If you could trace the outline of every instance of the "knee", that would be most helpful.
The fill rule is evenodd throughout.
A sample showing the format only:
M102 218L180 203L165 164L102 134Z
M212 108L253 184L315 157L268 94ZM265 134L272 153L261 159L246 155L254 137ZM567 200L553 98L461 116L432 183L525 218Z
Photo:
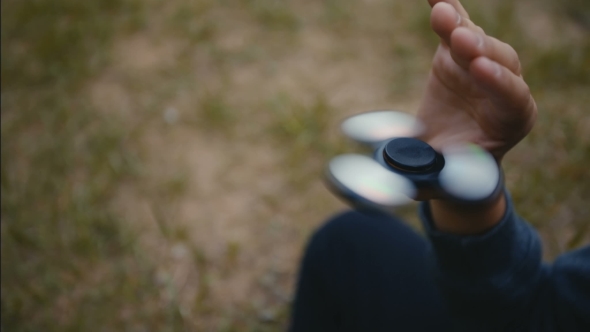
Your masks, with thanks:
M407 228L403 221L395 217L379 213L366 213L353 210L349 210L336 215L329 219L316 231L316 235L321 238L338 238L357 237L361 235L375 233L402 228Z
M352 210L344 212L334 216L326 222L316 231L311 240L311 244L315 247L349 250L356 247L366 248L376 246L383 248L393 249L399 246L405 249L416 246L422 247L424 243L423 239L400 219L389 215L374 213L368 214Z

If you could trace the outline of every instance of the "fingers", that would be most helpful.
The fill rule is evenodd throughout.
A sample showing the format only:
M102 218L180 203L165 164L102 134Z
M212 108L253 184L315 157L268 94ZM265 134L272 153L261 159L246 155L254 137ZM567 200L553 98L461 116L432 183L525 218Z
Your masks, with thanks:
M439 36L445 45L450 47L451 55L457 64L463 68L468 69L470 62L477 57L484 56L506 67L516 75L520 75L521 71L520 61L516 52L511 46L485 34L482 29L466 18L461 15L453 6L448 3L440 1L434 5L431 15L431 24L433 29Z
M450 45L450 38L453 31L458 27L466 27L472 30L485 35L483 30L468 19L468 17L461 15L454 7L449 4L444 2L439 2L433 8L431 14L431 25L433 29L445 43L445 44Z
M481 56L474 59L469 66L469 71L479 86L485 90L491 99L499 108L509 112L516 110L524 110L524 112L530 112L534 111L534 102L532 99L529 88L521 76L516 75L504 66L484 56ZM532 114L521 114L524 118L528 118Z
M443 2L448 4L452 6L456 11L460 13L461 16L465 18L469 18L469 16L467 12L462 5L458 0L428 0L429 3L431 7L434 7L437 3L441 3Z
M516 52L511 46L492 37L487 36L474 32L467 28L459 27L452 32L450 40L452 55L457 63L466 69L471 61L477 57L484 56L494 61L507 68L515 74L520 76L521 70L520 61Z

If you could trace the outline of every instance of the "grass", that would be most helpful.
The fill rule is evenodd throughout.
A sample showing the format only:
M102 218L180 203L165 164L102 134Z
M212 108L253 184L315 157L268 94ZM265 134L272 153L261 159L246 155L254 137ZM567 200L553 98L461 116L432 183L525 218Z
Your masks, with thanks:
M196 44L209 41L213 39L217 31L217 27L214 21L208 18L207 14L213 7L213 1L198 1L194 2L184 2L175 7L174 13L170 16L166 25L175 34L180 34L184 36L193 43Z
M201 99L198 117L202 121L201 125L209 130L220 130L231 131L232 124L235 122L235 112L221 94L215 94L207 93Z
M394 4L382 0L366 5L352 1L324 1L318 15L306 14L315 4L260 0L243 2L227 1L169 2L165 5L139 1L7 0L2 2L1 185L1 329L9 331L184 330L255 331L280 331L288 320L289 294L297 265L297 255L286 256L290 269L280 269L267 250L298 252L317 221L337 209L328 193L316 191L319 175L330 156L357 149L336 132L338 121L350 106L338 99L340 84L321 81L331 63L315 61L324 54L299 53L309 30L317 29L328 37L325 53L333 46L339 50L339 60L357 68L351 80L363 75L365 67L356 47L363 45L392 65L383 69L381 83L402 76L389 86L369 86L364 90L385 89L391 105L421 92L414 76L426 74L420 60L431 56L436 41L428 27L428 9L425 3ZM532 222L544 237L548 258L587 243L590 233L588 222L590 191L590 141L587 108L590 71L590 40L579 15L570 21L571 12L588 13L588 2L571 0L563 11L550 17L559 43L538 43L519 16L519 4L506 0L485 3L465 0L465 6L486 31L515 45L541 113L535 131L506 158L506 175L519 213ZM248 146L268 144L281 161L274 169L261 169L247 189L266 213L240 212L239 224L256 233L256 241L244 242L231 238L219 238L219 253L194 239L196 234L208 231L198 217L183 221L180 207L220 205L199 191L198 170L168 162L160 175L150 162L153 153L167 157L174 144L166 135L179 131L189 135L179 144L189 144L195 132L223 132L210 138L220 147L229 147L238 140ZM133 74L112 71L117 65L113 46L131 36L151 38L181 48L170 65ZM87 88L105 73L112 73L136 111L131 122L115 111L105 112L92 103ZM115 206L128 204L117 195L126 187L141 198L149 197L149 210L155 221L154 230L149 230L148 220L137 211L139 223L134 223ZM216 285L234 282L251 271L249 298L240 302L222 302ZM296 70L310 65L317 72L317 90L306 86L303 99L296 87L309 83ZM277 172L286 178L276 191L266 191L258 184ZM252 31L243 47L228 48L236 28ZM191 270L186 286L176 281L173 266ZM163 142L161 150L150 149L149 137L159 137ZM168 252L184 248L184 260L169 259ZM255 73L244 86L238 79L250 70ZM240 126L256 127L256 134L243 134ZM218 206L220 220L232 212ZM385 15L372 16L376 12L393 13L394 23ZM176 103L179 94L189 99L184 103ZM411 208L399 212L411 219ZM570 36L571 29L578 29L578 37ZM162 112L169 123L160 125ZM201 151L185 150L187 156Z
M36 0L25 3L9 0L2 3L2 8L11 14L3 15L2 43L12 47L3 49L2 56L5 60L2 67L2 78L10 82L10 86L20 85L65 84L75 82L85 77L103 65L105 60L103 48L109 41L114 31L131 30L142 24L142 17L137 15L138 3L134 1L108 1L81 3L66 0L55 2ZM104 19L113 19L113 24L104 24ZM110 13L121 13L125 14L110 18Z
M327 27L337 32L339 31L345 33L350 31L355 22L354 15L354 1L346 0L342 1L332 0L323 1L322 21L325 25Z
M290 4L287 2L267 0L247 0L247 5L252 11L257 21L265 27L270 29L277 30L295 31L299 26L299 22L298 18L289 7Z
M2 6L2 223L2 329L14 331L60 331L91 330L99 326L105 329L127 329L140 326L161 326L173 329L179 324L173 306L164 306L152 279L153 269L137 246L136 233L128 229L110 209L110 201L118 184L135 180L140 160L127 140L128 133L117 120L99 114L84 100L77 97L83 82L107 63L111 38L115 31L121 33L136 28L142 19L134 15L138 7L135 2L104 1L99 4L73 1L29 1L3 1ZM103 24L107 19L113 24Z
M329 136L330 128L330 121L333 117L334 111L323 96L318 96L308 105L297 102L291 99L287 94L281 93L270 100L268 108L274 112L275 119L269 131L273 133L278 138L278 142L284 151L285 166L291 170L288 174L293 185L300 190L304 189L321 175L325 159L343 151L343 139L337 140Z

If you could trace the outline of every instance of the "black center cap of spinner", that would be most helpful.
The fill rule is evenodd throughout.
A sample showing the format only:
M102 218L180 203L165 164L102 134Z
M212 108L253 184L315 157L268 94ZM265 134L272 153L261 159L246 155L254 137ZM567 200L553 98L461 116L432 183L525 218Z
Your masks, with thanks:
M407 171L424 171L430 169L435 164L436 158L436 151L426 143L420 140L413 138L397 138L390 141L386 146L383 153L386 162L392 166Z

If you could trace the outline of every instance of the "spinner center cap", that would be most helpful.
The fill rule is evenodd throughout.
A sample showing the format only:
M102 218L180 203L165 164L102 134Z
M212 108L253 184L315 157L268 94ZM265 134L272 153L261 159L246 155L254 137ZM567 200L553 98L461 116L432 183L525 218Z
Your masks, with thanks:
M413 138L396 138L387 143L383 153L386 162L392 166L403 170L412 171L424 171L430 169L435 164L436 158L436 153L434 149L426 143L420 140Z

